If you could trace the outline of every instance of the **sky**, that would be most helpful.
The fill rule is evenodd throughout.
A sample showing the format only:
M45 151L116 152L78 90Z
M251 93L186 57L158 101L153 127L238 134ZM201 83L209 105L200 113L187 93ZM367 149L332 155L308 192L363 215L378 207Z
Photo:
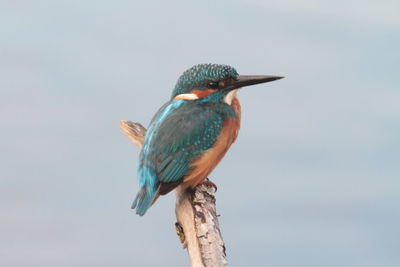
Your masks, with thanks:
M167 101L178 77L185 70L198 63L215 63L232 65L240 74L281 75L286 79L246 88L237 93L242 105L242 124L239 138L210 177L218 186L217 206L230 266L257 266L396 267L400 265L400 122L400 88L398 80L400 65L400 5L398 1L351 0L347 1L262 1L258 0L208 1L107 1L45 0L41 1L3 0L0 4L0 116L1 128L0 151L0 265L9 267L166 266L187 266L188 259L175 234L174 194L159 199L143 218L138 216L129 208L138 188L136 173L139 151L119 130L119 120L137 121L146 126L159 107Z

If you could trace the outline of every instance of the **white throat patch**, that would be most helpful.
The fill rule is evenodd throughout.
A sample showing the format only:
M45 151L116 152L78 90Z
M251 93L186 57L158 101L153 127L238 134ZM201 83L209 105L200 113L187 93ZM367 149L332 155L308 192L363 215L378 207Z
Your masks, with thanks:
M233 100L236 96L236 92L237 94L238 89L237 89L230 91L224 98L224 102L228 104L229 105L231 105Z

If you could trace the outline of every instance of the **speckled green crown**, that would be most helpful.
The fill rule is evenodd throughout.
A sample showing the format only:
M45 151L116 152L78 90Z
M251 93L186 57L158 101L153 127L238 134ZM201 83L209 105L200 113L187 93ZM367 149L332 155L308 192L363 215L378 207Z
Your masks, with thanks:
M180 76L174 89L172 95L174 97L180 94L190 93L194 89L206 89L209 82L212 81L219 81L234 78L238 75L237 71L234 68L227 65L213 64L200 64L194 66L187 70Z

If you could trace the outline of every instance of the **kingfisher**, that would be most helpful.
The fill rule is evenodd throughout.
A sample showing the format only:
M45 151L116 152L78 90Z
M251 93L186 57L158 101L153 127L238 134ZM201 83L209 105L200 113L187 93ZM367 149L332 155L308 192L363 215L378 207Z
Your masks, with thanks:
M179 78L173 90L171 98L168 102L164 104L154 116L148 128L140 154L138 171L139 189L131 208L136 209L136 213L143 216L149 208L160 196L168 193L180 185L184 189L195 187L199 184L204 183L209 175L221 160L238 135L241 117L241 106L236 95L238 90L243 87L277 80L284 77L267 75L260 76L238 75L237 71L231 66L218 64L200 64L192 67L184 72Z

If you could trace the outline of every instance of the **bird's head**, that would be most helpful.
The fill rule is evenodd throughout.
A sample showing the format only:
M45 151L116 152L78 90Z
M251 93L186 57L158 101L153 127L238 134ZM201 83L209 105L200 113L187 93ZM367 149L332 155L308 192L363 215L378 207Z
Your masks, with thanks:
M213 64L200 64L192 67L183 73L178 80L173 92L172 97L173 99L198 100L205 102L221 102L223 101L228 103L239 88L260 83L268 82L283 78L279 76L248 76L238 75L237 71L234 68L227 65Z

